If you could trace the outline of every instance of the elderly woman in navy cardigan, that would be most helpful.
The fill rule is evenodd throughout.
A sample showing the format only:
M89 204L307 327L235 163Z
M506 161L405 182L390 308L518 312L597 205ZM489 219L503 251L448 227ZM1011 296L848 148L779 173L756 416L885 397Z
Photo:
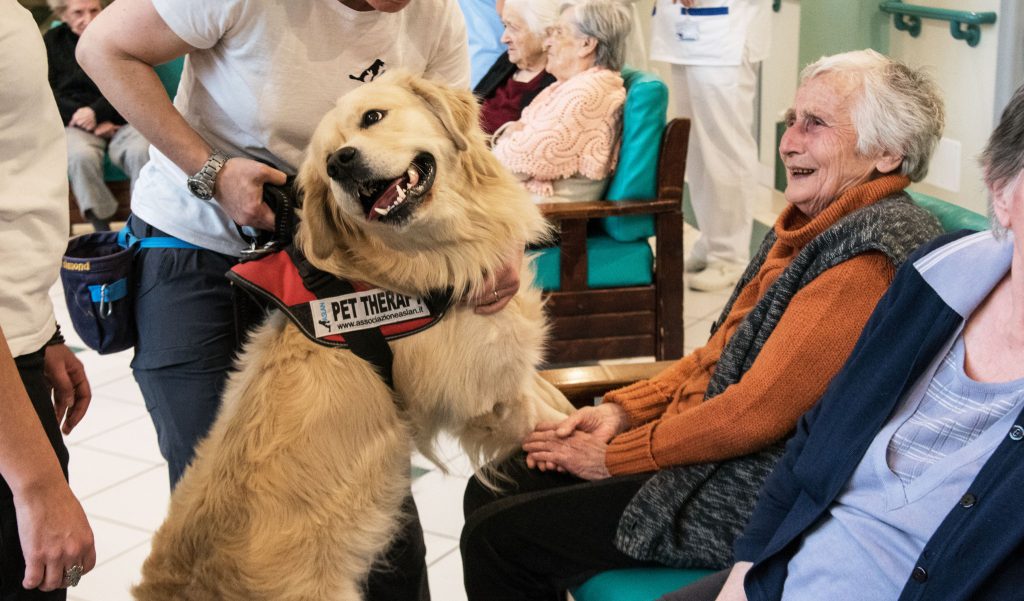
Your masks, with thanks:
M940 238L908 260L870 318L852 354L819 403L803 417L785 455L763 487L756 510L735 548L738 561L731 571L664 597L672 601L714 598L714 589L724 581L718 600L885 600L889 599L1000 600L1024 598L1024 520L1019 516L1024 484L1024 128L1024 87L1016 92L981 157L990 194L991 232L961 232Z

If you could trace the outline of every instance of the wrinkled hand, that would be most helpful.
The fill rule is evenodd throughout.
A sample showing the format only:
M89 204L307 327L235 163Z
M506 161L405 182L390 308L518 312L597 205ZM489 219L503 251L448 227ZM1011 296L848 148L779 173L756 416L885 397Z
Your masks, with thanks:
M562 472L567 471L586 479L592 479L577 472L585 472L605 478L610 475L604 465L604 458L608 443L614 436L629 429L629 418L621 406L611 402L603 402L596 406L586 406L574 412L559 423L542 422L525 439L522 446L526 453L526 466L544 471L552 470ZM589 453L594 453L594 444L600 444L600 457L593 456L586 460L564 460L568 455L573 453L573 449L583 445ZM556 440L569 440L578 434L585 435L586 440L577 440L557 445ZM552 454L554 448L559 452Z
M75 111L69 121L69 125L91 132L96 128L97 124L95 111L91 107L85 106Z
M481 315L489 315L501 311L517 293L521 284L519 276L525 251L523 243L517 243L509 251L503 264L495 273L488 276L485 280L482 292L468 299L468 304L474 307L474 312Z
M226 162L217 176L215 188L215 197L223 209L236 224L273 232L275 220L273 212L268 205L262 202L262 190L264 183L283 185L287 178L286 174L263 163L240 157L233 157Z
M743 584L745 576L752 566L752 562L738 562L733 566L726 581L715 601L748 601Z
M44 355L44 374L53 388L53 403L58 424L62 424L62 430L65 435L70 433L84 416L91 402L91 389L82 363L65 344L47 345Z
M108 121L98 124L92 133L97 136L106 139L112 138L120 128L120 126Z
M559 471L567 471L580 478L587 480L595 480L607 478L611 476L605 464L607 442L592 433L576 430L568 437L558 436L554 430L537 430L528 436L523 445L523 449L527 452L528 465L532 464L542 471L546 471L552 464Z
M64 570L77 564L83 566L85 574L95 566L96 558L93 534L84 512L68 486L61 479L53 486L29 491L14 497L19 536L25 557L26 567L22 586L29 590L39 588L44 591L51 591L62 586Z
M564 437L570 436L575 429L594 434L605 442L610 441L614 436L628 429L629 425L629 419L623 408L615 403L608 402L597 405L580 408L572 413L556 426L555 430L558 435Z

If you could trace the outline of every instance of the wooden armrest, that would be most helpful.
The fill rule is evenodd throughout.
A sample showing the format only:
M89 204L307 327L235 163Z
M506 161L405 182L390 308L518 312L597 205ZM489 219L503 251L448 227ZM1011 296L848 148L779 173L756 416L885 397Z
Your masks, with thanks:
M593 399L609 391L643 379L649 379L676 362L672 360L664 361L641 363L630 363L607 365L595 365L554 369L541 371L540 375L563 392L574 406L579 407L593 404Z
M592 201L582 202L542 203L538 205L543 215L550 220L555 221L629 215L664 213L675 211L681 211L681 201L677 199L659 199L655 200Z

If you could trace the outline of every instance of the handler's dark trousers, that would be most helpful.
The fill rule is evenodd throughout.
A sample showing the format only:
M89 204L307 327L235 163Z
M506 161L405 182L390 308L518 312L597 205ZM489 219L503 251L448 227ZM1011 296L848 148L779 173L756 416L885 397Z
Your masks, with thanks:
M135 310L138 332L132 369L156 429L161 453L168 462L170 481L173 488L192 459L198 442L207 434L215 419L224 387L239 345L235 331L234 307L231 287L224 274L237 263L235 258L208 250L151 248L140 251L135 261L134 272L137 292ZM368 585L367 601L421 601L429 599L423 533L411 494L403 509L411 516L386 554L388 562L371 572ZM135 236L142 238L167 235L132 215L128 225Z
M6 482L0 477L0 601L65 601L67 589L59 589L49 592L43 592L37 589L28 591L22 588L25 568L24 557L20 543L12 492ZM51 387L43 372L44 349L30 354L19 356L15 360L21 379L67 479L69 456L59 429L52 402Z
M131 366L156 430L161 453L168 462L170 483L173 488L192 459L197 444L208 432L216 416L223 390L237 350L231 287L225 275L237 262L236 258L207 250L154 248L138 251L134 266L137 337L134 356ZM136 237L144 238L168 235L132 215L127 226Z
M581 584L597 573L611 569L648 566L653 564L636 560L620 552L613 544L619 519L630 500L652 474L620 476L588 483L571 475L533 470L525 467L523 456L519 455L503 464L503 469L515 480L513 484L502 483L498 494L488 489L475 478L469 480L464 499L465 524L461 539L464 580L469 601L552 601L564 599L562 591Z

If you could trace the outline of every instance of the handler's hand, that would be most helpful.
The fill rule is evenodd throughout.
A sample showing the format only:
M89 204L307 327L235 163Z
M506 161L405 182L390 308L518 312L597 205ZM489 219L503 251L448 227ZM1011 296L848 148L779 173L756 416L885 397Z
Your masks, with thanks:
M69 121L69 125L91 132L96 128L97 124L95 111L91 107L83 106L75 111Z
M534 431L524 440L523 448L527 453L527 463L535 465L544 472L553 464L558 471L567 471L585 480L598 480L612 476L605 465L607 442L592 433L576 430L570 437L560 437L552 430Z
M39 588L44 591L51 591L62 586L64 570L75 565L82 565L86 574L95 566L96 557L93 534L84 512L68 486L63 480L58 480L54 485L26 491L14 497L19 536L26 563L22 586L28 590Z
M262 202L263 184L267 183L282 185L286 182L286 174L263 163L240 157L232 157L225 163L217 177L215 189L215 197L229 217L239 225L248 226L267 231L274 231L275 215L268 205Z
M716 599L716 601L747 601L743 583L745 576L752 566L752 562L737 562L733 567L722 589Z
M53 403L58 424L63 423L62 430L65 435L69 434L84 416L91 402L91 389L82 363L64 343L46 346L44 353L44 374L53 388Z
M496 272L485 279L482 292L469 299L468 303L474 307L474 312L481 315L489 315L501 311L517 293L521 283L519 277L525 251L523 244L517 243L509 251L503 264Z

